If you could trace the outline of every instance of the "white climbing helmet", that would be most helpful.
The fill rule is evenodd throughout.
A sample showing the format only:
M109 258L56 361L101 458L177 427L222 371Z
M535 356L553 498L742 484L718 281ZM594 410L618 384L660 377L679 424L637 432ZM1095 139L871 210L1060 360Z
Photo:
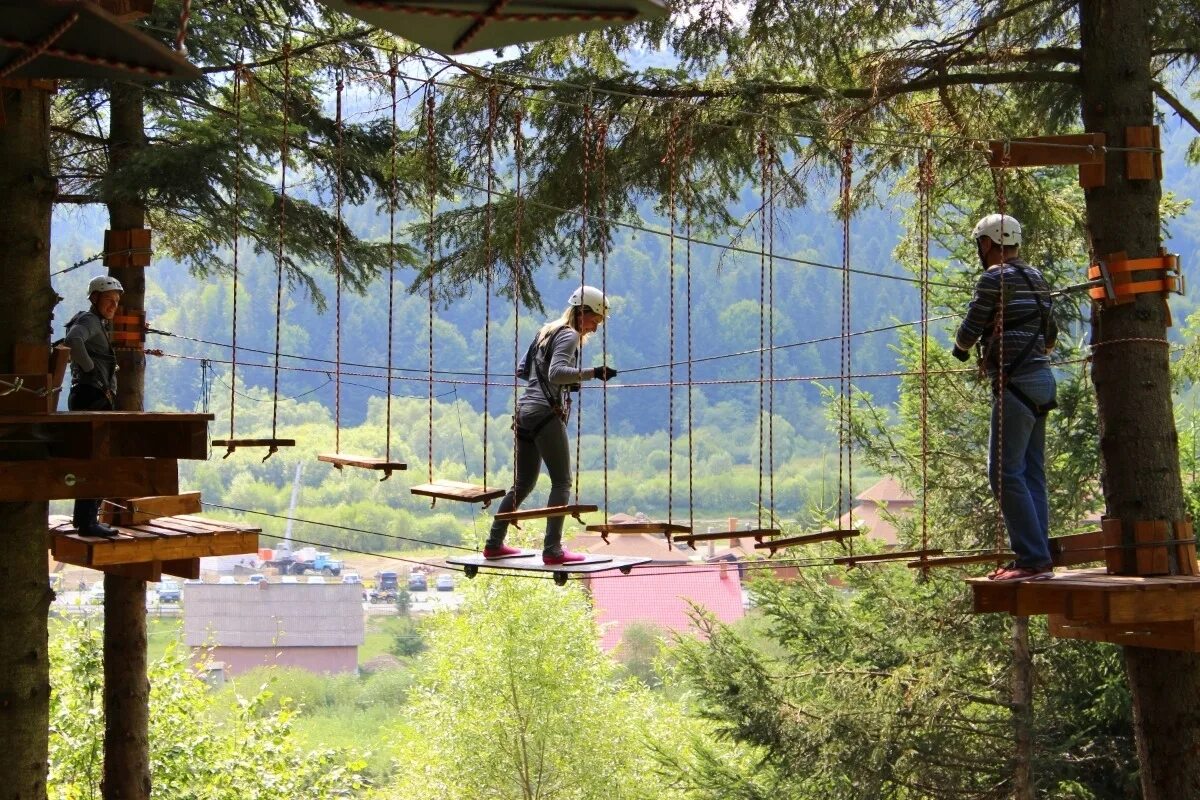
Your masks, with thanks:
M89 282L88 291L89 298L94 293L99 292L116 291L124 293L123 286L118 280L110 276L96 276Z
M985 236L997 244L1004 246L1019 246L1022 242L1022 231L1020 223L1013 216L996 213L985 216L977 222L972 232L972 239L976 240Z
M608 309L608 303L604 294L598 289L591 286L585 285L576 289L571 295L568 301L570 307L582 307L596 314L607 317Z

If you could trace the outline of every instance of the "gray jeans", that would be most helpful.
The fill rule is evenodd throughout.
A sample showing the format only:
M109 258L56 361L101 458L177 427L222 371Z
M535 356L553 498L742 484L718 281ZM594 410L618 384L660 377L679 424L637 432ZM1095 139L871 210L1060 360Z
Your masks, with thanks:
M570 452L566 424L553 410L547 407L535 407L531 409L518 409L514 463L515 472L513 485L499 505L498 514L517 509L535 487L539 476L541 463L545 463L551 482L547 506L565 505L569 499L571 484ZM562 551L561 540L564 517L547 518L543 550L545 555L559 555ZM494 520L486 546L495 547L503 544L509 523Z

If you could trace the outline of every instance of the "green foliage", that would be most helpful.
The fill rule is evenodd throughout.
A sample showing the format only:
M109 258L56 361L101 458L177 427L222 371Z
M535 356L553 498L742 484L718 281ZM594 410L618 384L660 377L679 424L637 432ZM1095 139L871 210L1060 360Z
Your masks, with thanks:
M709 641L682 640L677 650L679 675L696 687L697 712L737 741L763 749L764 763L756 778L782 785L796 797L861 798L952 798L1001 791L1010 778L1012 728L1007 679L1009 646L1003 617L972 614L964 602L958 577L936 572L924 581L912 570L884 566L871 571L806 571L793 584L766 580L753 584L756 602L767 618L775 654L762 651L751 638L709 620L702 621ZM1039 796L1072 796L1066 787L1084 787L1087 797L1125 796L1136 781L1127 693L1116 651L1047 641L1041 629L1035 635L1039 693L1034 714ZM734 796L754 796L751 783Z
M641 687L614 682L614 664L601 653L591 610L581 592L536 581L480 580L471 583L461 614L437 614L429 630L430 649L420 657L418 685L397 744L400 778L384 794L390 797L431 793L444 798L678 798L666 776L657 774L645 748L648 739L686 735L668 733L668 725L690 728Z
M270 694L262 690L222 709L211 690L192 671L188 654L182 648L169 650L164 658L151 665L150 750L154 796L174 800L238 800L249 797L280 800L333 798L339 791L361 789L361 761L348 753L300 747L294 735L295 706L287 701L273 701ZM104 725L99 697L102 678L100 632L86 620L59 624L51 638L51 674L50 797L56 800L79 800L98 797Z

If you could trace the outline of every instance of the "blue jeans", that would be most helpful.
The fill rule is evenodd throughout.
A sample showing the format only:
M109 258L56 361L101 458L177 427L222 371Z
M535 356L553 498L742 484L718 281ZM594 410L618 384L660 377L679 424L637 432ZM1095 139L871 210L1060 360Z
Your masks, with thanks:
M996 398L993 403L989 449L989 479L993 493L998 497L1017 567L1036 569L1049 568L1052 564L1049 548L1049 516L1045 472L1045 435L1046 415L1036 416L1030 408L1006 388L1003 399ZM1041 406L1056 398L1056 382L1049 368L1038 369L1008 377L1008 386L1014 385L1034 403Z
M538 407L532 410L518 408L513 485L501 502L497 511L503 513L517 509L532 491L538 480L541 464L545 463L552 483L546 506L564 505L569 501L572 477L566 423L549 407ZM561 540L564 518L559 516L547 518L543 549L543 554L555 556L562 554ZM493 521L486 547L498 547L503 544L509 523L500 521Z

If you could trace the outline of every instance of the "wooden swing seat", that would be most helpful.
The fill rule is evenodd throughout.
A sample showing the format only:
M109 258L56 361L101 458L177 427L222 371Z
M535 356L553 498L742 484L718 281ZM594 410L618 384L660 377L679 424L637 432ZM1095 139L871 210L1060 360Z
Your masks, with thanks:
M795 536L765 541L761 541L754 545L755 549L767 549L770 555L774 554L776 550L827 541L839 541L860 536L861 532L855 529L834 529Z
M1010 552L992 552L990 553L979 553L966 555L944 556L914 560L907 564L908 568L918 569L928 567L932 568L994 563L999 564L1011 561L1016 557Z
M495 514L494 519L505 522L516 523L522 520L571 516L582 522L580 514L598 512L598 506L589 504L569 504L538 508L523 509Z
M940 548L930 548L866 554L840 557L832 559L832 564L854 566L861 563L879 563L916 558L924 556L939 556L945 551Z
M410 490L412 494L432 498L434 503L439 499L486 504L505 495L506 491L501 489L447 480L440 479L431 482L414 486Z
M382 471L385 475L379 480L387 480L393 471L407 470L407 464L402 462L389 461L383 458L337 453L327 453L317 455L318 461L332 464L336 469L340 470L347 466L371 470Z

